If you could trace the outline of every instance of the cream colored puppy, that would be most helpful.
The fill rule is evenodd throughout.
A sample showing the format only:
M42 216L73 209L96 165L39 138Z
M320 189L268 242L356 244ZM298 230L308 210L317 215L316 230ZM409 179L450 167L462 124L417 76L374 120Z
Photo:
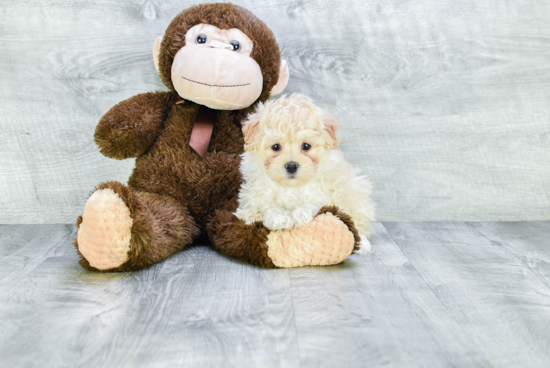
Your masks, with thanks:
M243 124L245 147L240 168L244 181L239 194L239 207L234 214L248 224L258 221L263 221L264 225L271 230L288 229L309 224L324 205L335 205L351 216L361 237L361 252L370 252L370 223L374 218L374 207L370 198L373 186L366 177L358 175L359 171L346 162L342 153L336 150L340 142L337 136L338 125L308 98L297 93L289 97L284 96L274 101L268 101L259 105L256 113L250 115Z

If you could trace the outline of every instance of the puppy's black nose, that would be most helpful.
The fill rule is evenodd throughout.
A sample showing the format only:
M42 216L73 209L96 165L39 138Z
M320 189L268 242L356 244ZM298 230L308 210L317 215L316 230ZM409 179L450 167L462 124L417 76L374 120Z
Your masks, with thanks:
M287 172L292 174L296 172L299 166L296 162L292 161L285 163L285 166L284 166Z

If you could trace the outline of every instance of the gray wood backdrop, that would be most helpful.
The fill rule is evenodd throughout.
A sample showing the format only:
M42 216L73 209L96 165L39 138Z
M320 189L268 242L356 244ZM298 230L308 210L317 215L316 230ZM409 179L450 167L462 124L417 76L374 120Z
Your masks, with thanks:
M349 160L362 169L374 182L379 221L464 220L550 220L550 1L530 0L323 0L285 1L236 1L261 17L274 31L292 71L287 91L308 94L341 121L342 148ZM133 166L133 159L120 162L102 157L92 140L99 117L117 102L142 92L164 89L154 69L150 51L156 36L161 35L173 17L195 1L85 0L1 0L0 15L0 223L72 223L80 213L90 190L104 180L126 181Z

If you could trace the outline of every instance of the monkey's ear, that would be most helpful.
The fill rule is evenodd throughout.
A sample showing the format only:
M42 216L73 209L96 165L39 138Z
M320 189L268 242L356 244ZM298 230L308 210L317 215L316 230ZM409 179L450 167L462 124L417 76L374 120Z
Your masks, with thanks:
M289 78L289 70L287 62L285 60L281 60L281 64L280 69L279 76L278 80L276 84L272 89L269 96L273 96L279 94L286 88Z
M158 73L159 71L159 60L160 48L161 42L163 38L164 37L161 36L157 37L154 43L153 50L153 58L155 67L157 71Z

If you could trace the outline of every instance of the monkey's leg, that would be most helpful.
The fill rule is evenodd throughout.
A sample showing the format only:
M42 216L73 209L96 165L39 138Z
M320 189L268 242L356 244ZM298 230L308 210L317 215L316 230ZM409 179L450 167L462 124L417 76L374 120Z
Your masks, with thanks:
M260 223L246 225L228 210L217 210L208 227L209 237L215 248L225 255L253 264L268 268L281 267L286 268L306 266L332 265L342 262L358 247L359 235L350 217L334 206L328 206L322 208L310 224L289 230L270 231Z
M238 259L245 262L267 268L275 268L276 266L268 255L268 247L266 243L270 230L264 227L262 223L256 223L252 225L247 225L228 210L217 210L209 223L207 228L209 238L215 249L227 256Z
M89 198L85 206L83 215L77 220L78 234L75 245L82 256L80 263L86 269L102 271L127 271L146 267L158 262L189 245L200 232L185 207L172 198L155 194L137 191L118 182L107 182L98 186Z

